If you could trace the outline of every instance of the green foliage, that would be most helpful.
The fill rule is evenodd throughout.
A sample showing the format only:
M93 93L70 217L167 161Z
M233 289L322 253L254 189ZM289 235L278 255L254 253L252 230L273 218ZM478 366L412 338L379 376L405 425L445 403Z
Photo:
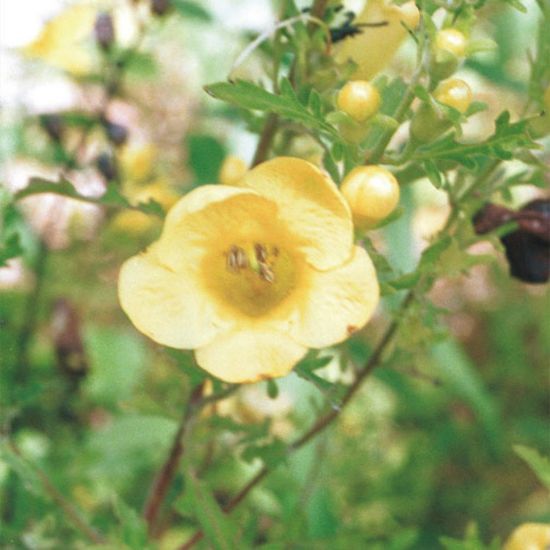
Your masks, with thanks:
M509 112L504 112L495 120L495 133L482 142L475 144L466 144L458 142L452 135L443 138L428 145L420 147L414 157L415 161L450 161L457 162L472 170L479 167L479 162L488 159L509 160L518 155L521 151L540 148L540 144L532 140L527 132L528 120L522 120L514 123L510 123L510 116Z
M47 129L43 115L12 110L0 137L3 152L32 172L25 187L11 181L0 190L0 385L2 408L0 451L0 546L7 548L178 549L199 530L205 535L200 548L425 550L496 550L513 525L526 521L550 522L540 489L550 489L546 364L550 345L550 314L542 291L509 279L498 239L520 225L507 221L483 236L475 234L472 218L484 202L495 201L516 211L532 192L546 187L544 91L550 83L550 9L545 1L417 1L423 19L395 60L371 79L383 99L379 112L361 125L336 108L336 95L358 64L336 58L340 41L329 42L328 34L386 32L386 26L355 28L337 2L281 3L278 24L256 37L246 28L231 33L215 14L223 12L201 0L170 0L171 10L160 16L142 11L144 2L127 4L139 23L134 43L116 37L108 48L96 47L91 28L84 46L97 62L86 75L64 74L86 102L54 115L60 127ZM256 386L225 384L199 369L192 351L160 347L129 325L116 298L116 276L124 260L150 245L173 198L142 201L149 188L168 182L175 197L199 185L215 183L226 155L244 152L257 162L278 155L302 157L325 167L337 185L355 166L380 163L397 175L401 193L400 206L372 230L356 232L356 244L367 251L375 267L383 298L372 322L332 349L310 351L289 376ZM461 79L480 72L474 100L464 114L433 99L440 78L430 64L438 29L457 28L469 38ZM73 240L67 226L84 220L50 204L52 194L103 207L100 216L87 226L87 240ZM407 131L420 105L431 105L442 122L442 133L419 146ZM71 176L80 173L112 181L101 196L85 193ZM108 139L106 123L124 121L127 144ZM119 177L100 175L100 158L110 158ZM489 137L477 137L476 125L495 125ZM229 67L239 51L253 44L237 67ZM241 3L223 2L226 9L239 10ZM431 213L446 214L431 225ZM518 467L518 455L532 471ZM42 175L62 174L57 182Z
M14 197L16 201L32 195L47 193L52 193L85 202L102 205L111 208L122 208L138 210L146 214L162 217L165 213L160 204L150 198L146 203L140 203L133 205L123 196L114 184L109 184L104 194L98 198L80 194L71 182L64 180L56 182L49 181L39 178L31 178L27 187L17 192Z
M281 94L277 95L270 92L261 87L249 82L240 80L234 83L217 83L206 86L205 91L213 97L230 103L241 108L275 113L289 120L297 122L330 136L338 141L339 135L336 129L325 121L315 91L309 95L315 99L309 99L307 103L302 103L288 80L284 79L281 82Z
M515 445L514 450L529 466L545 486L546 488L550 490L550 459L541 455L539 452L532 448L521 445Z

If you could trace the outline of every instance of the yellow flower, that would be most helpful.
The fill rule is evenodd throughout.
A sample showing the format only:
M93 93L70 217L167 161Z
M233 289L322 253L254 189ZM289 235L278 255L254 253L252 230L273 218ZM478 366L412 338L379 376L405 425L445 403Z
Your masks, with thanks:
M231 383L251 382L286 375L305 354L308 347L321 348L341 342L370 319L378 301L379 289L373 265L365 251L353 244L353 226L349 208L334 184L321 170L301 159L282 157L261 164L244 175L238 186L208 185L197 188L181 199L168 213L160 239L141 254L131 258L122 266L119 279L119 297L122 307L139 330L157 342L174 348L194 349L198 364L212 375Z
M387 25L375 27L360 27L361 32L337 43L335 47L335 55L338 62L345 62L351 59L358 67L352 78L358 80L369 80L388 64L407 35L407 31L402 23L413 29L419 24L420 13L413 0L399 6L385 0L368 0L366 6L353 22L354 25L361 25L385 22Z
M525 523L516 528L505 543L503 550L546 550L550 545L550 524L532 523Z
M158 152L156 147L152 143L147 143L142 145L125 145L120 152L119 160L123 175L125 181L140 182L149 179L153 171Z
M54 66L65 70L76 75L85 74L91 70L94 62L93 49L93 29L97 10L89 4L75 4L64 11L45 25L41 33L33 42L23 49L23 53L30 57L40 59Z

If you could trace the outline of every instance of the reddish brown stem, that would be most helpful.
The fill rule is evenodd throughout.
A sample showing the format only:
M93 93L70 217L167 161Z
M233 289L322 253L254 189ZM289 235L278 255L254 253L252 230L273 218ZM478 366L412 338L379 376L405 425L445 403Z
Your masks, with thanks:
M170 452L165 462L155 478L151 486L148 497L144 506L143 516L148 526L149 534L154 535L157 526L160 509L172 482L177 470L184 451L184 440L190 424L196 406L200 399L202 394L203 386L199 385L193 392L189 399L176 434L174 438Z

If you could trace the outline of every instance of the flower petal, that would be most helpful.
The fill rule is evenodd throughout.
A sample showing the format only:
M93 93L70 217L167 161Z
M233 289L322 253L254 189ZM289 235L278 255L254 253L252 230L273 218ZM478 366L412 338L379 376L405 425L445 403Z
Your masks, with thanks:
M118 289L120 304L135 326L142 332L158 343L175 348L186 349L194 348L207 344L222 330L227 329L231 324L219 320L215 310L215 306L207 295L201 291L201 286L195 282L196 276L189 272L175 272L160 263L156 254L155 247L151 247L147 252L131 258L124 263L120 272Z
M220 185L205 185L194 190L178 201L167 214L163 231L157 246L158 253L164 263L177 270L190 263L199 263L204 252L227 248L232 244L244 240L256 240L260 243L268 238L283 241L288 240L288 233L277 217L277 205L272 201L250 190Z
M298 344L286 335L273 331L256 328L243 328L241 331L233 330L216 337L211 343L196 350L196 358L199 365L209 373L226 382L235 383L255 382L286 375L293 367L307 352L307 348Z
M352 258L342 266L327 272L312 271L310 292L304 295L300 311L294 320L294 324L288 332L298 343L309 347L320 348L339 343L366 324L371 317L379 301L379 286L373 264L364 249L355 246Z
M279 217L295 235L301 244L301 248L310 263L319 269L328 269L340 264L349 256L353 241L353 227L349 208L336 186L325 173L312 164L301 159L288 157L279 157L261 164L250 171L239 181L238 185L253 190L276 203L279 207Z
M351 59L357 64L357 70L353 75L353 79L370 80L390 62L403 41L407 36L407 30L403 23L412 28L417 27L420 17L420 13L414 2L410 1L399 6L383 0L369 0L363 10L353 21L353 25L365 25L358 34L347 37L335 44L335 57L338 62L343 63ZM367 26L384 21L385 26Z

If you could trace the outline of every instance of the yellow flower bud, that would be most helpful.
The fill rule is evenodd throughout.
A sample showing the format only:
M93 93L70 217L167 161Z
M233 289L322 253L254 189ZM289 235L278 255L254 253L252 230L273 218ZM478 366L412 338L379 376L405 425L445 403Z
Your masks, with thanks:
M502 550L545 550L550 544L550 524L526 523L516 528L506 542Z
M443 29L436 34L435 45L437 49L447 51L458 57L464 57L466 49L467 41L463 33L455 29Z
M338 108L346 113L357 121L362 122L374 115L379 109L381 102L380 94L376 88L370 82L361 80L348 82L340 91L337 98L337 102Z
M225 185L235 185L245 174L248 170L247 164L241 158L231 155L226 157L221 167L219 177L219 182Z
M352 211L355 225L359 228L364 229L372 226L386 217L394 210L398 203L400 194L398 182L391 172L379 166L363 166L353 169L343 181L341 189L342 193L348 202Z
M435 99L441 103L457 110L462 113L466 112L472 101L473 95L470 86L463 80L453 78L440 83L436 89L434 95Z

